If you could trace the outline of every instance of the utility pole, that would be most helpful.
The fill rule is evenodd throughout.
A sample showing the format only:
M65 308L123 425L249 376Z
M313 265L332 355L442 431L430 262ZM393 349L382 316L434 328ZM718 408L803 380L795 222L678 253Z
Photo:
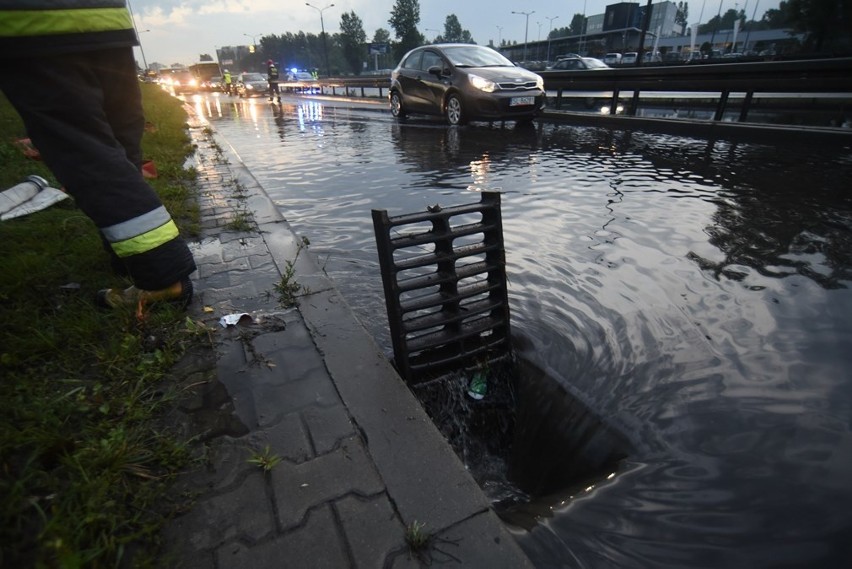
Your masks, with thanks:
M549 62L551 53L550 51L551 47L551 38L553 26L553 20L559 18L559 16L552 17L546 17L550 22L550 26L547 41L548 41L547 46L547 54L546 61Z
M311 4L306 2L305 4L310 7L318 11L320 15L321 23L321 32L323 43L324 58L325 62L327 76L330 77L330 69L328 57L328 53L327 42L324 27L323 13L325 10L334 6L333 2L321 9Z
M524 40L523 61L526 61L527 55L528 30L529 16L535 13L534 11L526 12L516 11L512 11L512 14L524 15L526 16L525 35Z

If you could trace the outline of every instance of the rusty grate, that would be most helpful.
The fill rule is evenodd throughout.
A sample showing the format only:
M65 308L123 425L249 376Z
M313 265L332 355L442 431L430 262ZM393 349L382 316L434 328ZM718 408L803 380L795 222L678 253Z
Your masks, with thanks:
M510 354L510 327L500 200L498 192L483 192L480 203L444 208L432 206L426 212L389 217L386 210L373 210L372 214L396 366L401 376L409 383L420 383L462 368L480 365Z

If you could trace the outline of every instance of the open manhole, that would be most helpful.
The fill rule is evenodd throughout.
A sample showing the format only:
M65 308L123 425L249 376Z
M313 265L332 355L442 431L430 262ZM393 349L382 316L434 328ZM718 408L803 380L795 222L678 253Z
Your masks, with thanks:
M482 192L480 203L451 207L431 206L424 212L390 217L385 210L373 210L373 219L394 352L394 365L503 517L519 526L523 507L548 496L563 494L580 485L590 485L610 475L630 452L628 440L601 420L562 386L533 365L512 358L509 314L499 192Z
M535 523L532 512L549 510L530 506L562 502L565 496L604 480L618 469L619 462L631 454L632 446L626 437L610 426L541 370L529 363L508 358L487 367L487 394L479 401L469 396L471 378L482 369L453 374L411 387L429 416L452 446L503 519L515 525L528 528Z

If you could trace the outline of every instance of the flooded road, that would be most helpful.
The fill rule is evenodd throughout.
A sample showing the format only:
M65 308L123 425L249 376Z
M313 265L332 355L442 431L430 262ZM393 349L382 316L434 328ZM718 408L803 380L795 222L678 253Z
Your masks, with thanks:
M478 201L480 190L501 191L513 333L521 354L556 378L563 388L629 438L636 451L604 482L551 498L531 526L517 529L518 540L538 567L846 567L852 559L852 196L852 148L782 147L544 123L527 127L482 123L454 129L430 119L396 123L385 110L337 107L319 100L289 100L275 107L262 100L211 98L195 103L223 141L232 145L298 234L310 238L311 248L361 320L390 358L391 350L370 212L379 207L394 215Z

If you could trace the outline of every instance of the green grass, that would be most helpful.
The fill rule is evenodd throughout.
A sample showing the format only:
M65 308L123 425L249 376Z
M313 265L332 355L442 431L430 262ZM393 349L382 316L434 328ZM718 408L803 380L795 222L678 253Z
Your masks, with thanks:
M188 442L175 439L159 427L162 414L174 395L167 374L188 346L200 343L205 335L184 313L167 309L152 310L145 321L137 320L132 310L107 312L96 309L92 302L96 290L105 286L125 286L129 283L111 274L108 258L92 222L75 207L72 199L23 218L0 222L0 486L0 538L3 567L78 567L155 566L158 531L169 513L162 505L170 480L189 463ZM143 85L146 118L153 126L142 140L145 157L155 159L160 178L151 181L186 237L198 233L198 213L193 191L194 171L184 169L184 161L193 150L185 128L186 115L179 102L152 85ZM29 174L38 174L60 187L43 163L27 159L10 141L26 136L18 116L0 94L0 189L11 187Z

